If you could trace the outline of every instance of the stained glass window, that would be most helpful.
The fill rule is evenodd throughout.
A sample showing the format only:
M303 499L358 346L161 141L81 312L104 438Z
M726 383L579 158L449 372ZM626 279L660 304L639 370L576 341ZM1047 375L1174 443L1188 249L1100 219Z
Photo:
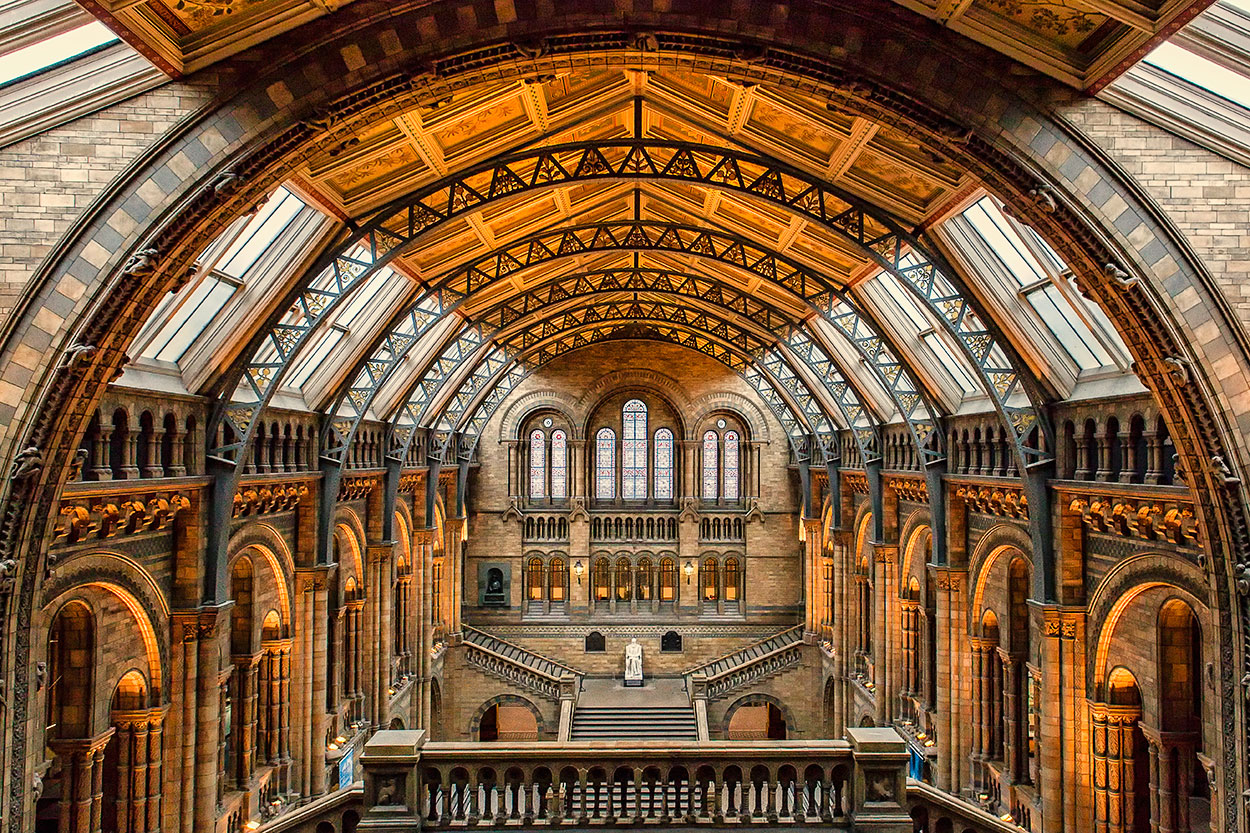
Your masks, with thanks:
M543 589L543 574L542 563L539 558L535 557L529 560L527 572L527 598L530 600L541 600Z
M660 428L655 432L654 497L658 500L671 500L673 496L674 464L674 440L672 431L667 428Z
M740 477L739 472L739 435L733 430L726 432L724 436L723 491L723 495L726 500L737 500L739 496Z
M550 488L552 499L567 499L567 439L566 434L563 430L557 429L552 432L550 453L551 483Z
M709 557L703 561L701 572L702 596L704 601L716 601L718 597L718 568L717 561L713 558Z
M610 597L610 567L608 559L602 557L595 560L592 577L594 598L597 601L607 601Z
M611 428L603 427L596 433L596 498L601 499L613 499L615 495L615 457L616 437Z
M636 588L635 595L638 600L643 601L649 601L652 597L652 560L646 557L639 559L636 575Z
M737 601L739 597L739 592L741 581L741 576L740 563L736 557L731 557L726 560L725 565L725 597L726 601Z
M647 407L641 400L633 399L625 403L622 413L623 428L622 447L623 462L622 467L622 496L626 499L640 500L646 498L647 478Z
M702 492L703 500L716 500L718 493L718 466L719 438L715 431L708 430L703 437Z
M541 498L545 496L546 465L545 451L546 447L544 431L536 430L531 433L530 445L529 489L531 498Z

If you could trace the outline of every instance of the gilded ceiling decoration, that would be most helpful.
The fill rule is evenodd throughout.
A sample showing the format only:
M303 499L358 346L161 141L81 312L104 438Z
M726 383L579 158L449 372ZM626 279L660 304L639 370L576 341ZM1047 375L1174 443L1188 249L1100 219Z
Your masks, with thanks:
M1210 0L894 0L894 2L1081 89L1099 89L1123 71L1145 48L1184 23L1210 4ZM349 0L91 0L79 1L172 76L191 72L348 4ZM670 77L669 82L678 94L703 99L710 111L725 119L740 111L740 97L727 85L693 74ZM591 73L539 83L552 116L560 110L578 106L585 97L597 93L604 77ZM760 124L775 116L762 114ZM749 104L744 117L751 117Z

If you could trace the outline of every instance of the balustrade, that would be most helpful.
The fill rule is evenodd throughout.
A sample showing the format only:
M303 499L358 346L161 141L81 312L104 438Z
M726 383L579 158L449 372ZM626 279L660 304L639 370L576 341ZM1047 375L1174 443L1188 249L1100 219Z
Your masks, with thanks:
M854 831L856 818L870 805L873 825L859 829L899 831L911 829L906 810L905 770L908 757L902 739L891 729L850 729L847 740L768 742L707 742L695 747L656 742L624 744L618 742L478 744L466 743L427 743L424 731L383 731L371 738L361 759L365 772L365 815L358 829L389 827L405 822L423 827L539 825L577 827L623 824L719 825L761 822L775 825L820 823Z
M744 542L744 517L740 515L727 515L725 516L704 516L700 521L700 531L699 538L701 542Z

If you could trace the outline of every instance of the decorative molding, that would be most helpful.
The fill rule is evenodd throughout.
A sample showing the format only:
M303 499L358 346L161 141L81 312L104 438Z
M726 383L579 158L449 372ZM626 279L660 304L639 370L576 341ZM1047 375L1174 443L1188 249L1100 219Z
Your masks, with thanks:
M53 544L70 545L90 539L105 540L120 536L162 531L181 513L191 507L191 500L180 490L161 489L158 482L151 482L147 490L122 496L97 497L88 495L76 496L64 494L55 514L61 519L54 530Z
M1003 485L990 486L978 485L963 485L956 488L955 495L964 500L970 511L1001 517L1027 520L1029 516L1027 500L1022 488Z

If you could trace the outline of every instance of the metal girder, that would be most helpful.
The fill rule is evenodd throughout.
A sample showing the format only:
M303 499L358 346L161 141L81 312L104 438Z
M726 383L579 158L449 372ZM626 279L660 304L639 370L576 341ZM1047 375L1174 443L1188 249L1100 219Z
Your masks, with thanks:
M253 354L227 381L226 398L244 381L255 402L223 403L215 410L208 434L214 438L218 424L225 420L240 439L209 452L229 458L250 439L257 415L280 383L291 358L314 328L365 278L430 229L499 200L532 191L591 181L677 181L741 193L776 204L831 232L901 280L956 339L976 369L981 382L1012 433L1021 467L1048 457L1049 451L1027 445L1030 434L1036 427L1044 436L1047 450L1053 445L1050 429L1039 408L1041 397L1015 367L1014 351L994 333L976 301L963 292L957 274L885 212L811 174L755 153L724 147L640 139L631 141L573 143L523 151L490 160L432 183L379 212L356 239L320 261L310 286L283 321L274 321L255 339ZM352 251L365 252L372 263L351 255ZM1011 402L1022 394L1027 403Z
M514 327L533 314L579 298L600 296L613 301L617 295L693 299L699 304L722 309L754 325L785 348L786 357L800 359L843 416L867 460L874 454L874 418L856 391L816 339L794 317L730 285L709 277L659 269L617 269L579 273L555 278L474 314L466 336L456 336L442 353L428 365L406 395L408 401L402 406L411 420L422 426L441 393L456 377L456 369L466 362L471 368L476 361L495 355L486 340L506 327ZM805 395L789 380L795 375L788 362L774 362L773 375L797 397ZM465 352L468 345L474 346L472 352Z
M502 339L498 347L508 355L523 356L552 339L587 326L615 323L649 322L660 328L697 334L696 349L718 359L708 350L716 345L740 356L746 361L734 369L755 387L755 374L759 374L769 385L762 391L768 399L776 394L787 409L800 415L802 421L794 421L790 437L813 432L829 443L838 430L818 399L790 367L786 371L789 381L778 378L769 367L784 364L774 341L762 339L732 322L715 315L670 303L637 301L580 307L554 314ZM442 410L434 427L455 428L470 436L474 431L461 425L480 391L463 385Z
M925 396L882 334L848 296L839 289L837 283L798 262L757 245L739 235L679 224L643 222L609 222L568 227L532 235L483 255L439 278L440 287L463 300L501 280L511 279L524 269L588 253L611 251L654 251L684 254L725 264L764 277L793 293L814 312L822 316L851 342L884 386L908 425L922 460L941 458L942 433L936 430L936 408ZM357 423L387 375L376 378L372 372L357 378L352 397L338 400L352 403ZM795 352L813 355L813 361L822 361L802 339L795 339ZM861 432L856 437L867 460L874 456L863 448L868 436ZM389 367L397 366L398 356L390 361Z
M798 453L800 448L796 441L806 437L810 429L801 421L786 398L774 387L752 359L718 339L663 322L640 323L636 320L601 322L561 333L531 346L526 353L504 357L504 364L494 364L495 370L485 374L485 363L474 370L470 387L457 392L458 403L454 411L443 412L438 423L428 430L430 441L427 458L441 464L453 438L466 438L458 446L459 453L471 453L490 417L520 383L545 364L571 351L603 341L642 338L679 344L707 355L736 372L759 393L765 405L781 423L792 448ZM407 455L418 428L415 423L403 424L398 414L390 429L392 454L402 460Z

